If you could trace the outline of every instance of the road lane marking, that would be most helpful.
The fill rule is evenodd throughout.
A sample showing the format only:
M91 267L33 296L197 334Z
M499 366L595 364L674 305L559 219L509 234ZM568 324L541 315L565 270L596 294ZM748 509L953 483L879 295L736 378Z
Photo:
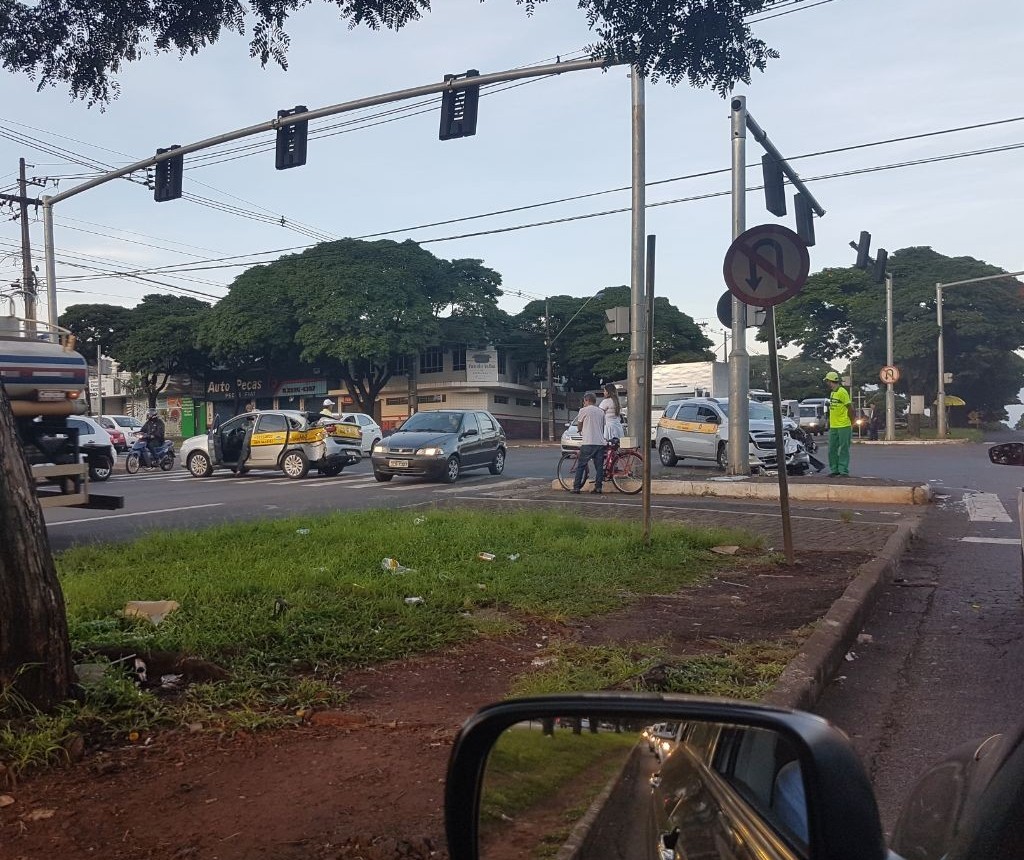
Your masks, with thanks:
M963 500L966 505L970 521L999 522L1013 522L996 494L988 493L969 493L964 495Z
M223 503L207 503L209 504L193 505L163 509L108 515L70 520L47 522L47 527L50 527L69 524L92 523L104 520L151 515L213 507L222 506Z
M958 540L962 542L1020 546L1022 541L1018 538L996 538L974 537L964 537Z

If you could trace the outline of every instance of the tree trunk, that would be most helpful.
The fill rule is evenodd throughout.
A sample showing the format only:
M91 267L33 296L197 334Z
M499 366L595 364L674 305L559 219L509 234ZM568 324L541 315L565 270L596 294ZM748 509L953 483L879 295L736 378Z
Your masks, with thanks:
M70 691L72 670L69 638L64 603L47 537L43 516L28 463L21 445L7 395L0 383L0 687L11 685L16 692L38 708L46 710L67 699Z

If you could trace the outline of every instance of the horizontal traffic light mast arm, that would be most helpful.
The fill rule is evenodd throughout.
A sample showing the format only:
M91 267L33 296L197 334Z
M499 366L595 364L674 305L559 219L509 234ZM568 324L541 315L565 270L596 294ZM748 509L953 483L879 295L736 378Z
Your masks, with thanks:
M178 147L171 151L139 161L122 168L103 174L60 193L42 199L51 205L111 181L155 165L159 162L264 132L275 131L280 126L321 118L373 106L425 96L465 87L466 79L455 79L368 97L267 121ZM623 65L624 61L601 59L584 59L509 70L476 76L471 80L474 86L577 71Z
M767 134L758 124L749 112L746 112L746 124L747 128L755 139L762 147L767 152L777 161L792 184L799 192L805 195L813 210L820 217L824 217L825 211L806 187L800 177L770 140Z
M1013 272L975 278L953 282L936 284L943 289L950 287L970 284L994 280L998 280L1010 277L1016 277L1024 275L1024 271Z

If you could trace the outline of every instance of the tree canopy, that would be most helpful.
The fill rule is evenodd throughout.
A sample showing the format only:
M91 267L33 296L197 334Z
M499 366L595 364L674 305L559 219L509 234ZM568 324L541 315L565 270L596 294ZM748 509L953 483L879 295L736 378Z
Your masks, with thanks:
M801 354L788 359L779 355L779 366L781 398L802 400L806 398L827 396L827 390L823 381L825 374L832 368L824 361L807 357ZM769 359L767 355L751 355L750 360L750 369L749 384L751 388L771 390L770 381Z
M0 61L5 69L39 80L39 88L64 82L73 97L103 104L118 96L116 76L124 65L153 52L176 52L181 56L197 54L218 40L224 32L250 35L249 54L264 65L271 61L286 69L290 38L285 28L289 18L311 0L195 0L183 4L154 0L6 0L0 20ZM627 61L653 80L663 78L673 84L685 80L695 87L709 86L724 96L738 81L749 82L752 69L763 70L779 54L752 35L745 17L769 7L778 0L576 0L598 40L587 48L592 57ZM320 0L338 8L340 21L350 27L398 29L430 12L429 0ZM544 0L515 0L529 16Z
M1024 298L1018 281L1009 278L951 288L943 291L944 365L954 380L946 385L946 393L958 395L968 403L968 409L952 411L951 420L962 424L968 411L977 410L989 420L1005 419L1005 405L1017 402L1018 392L1024 384L1024 361L1015 352L1024 346ZM884 286L873 282L867 274L852 267L848 269L826 269L811 276L801 292L775 310L779 343L799 345L807 357L824 361L854 359L855 378L876 380L879 369L886 364L886 315ZM1002 269L969 257L949 258L925 246L900 249L889 257L888 270L893 275L894 360L902 375L895 387L900 393L925 395L928 405L934 402L937 390L937 322L935 285L1003 273Z

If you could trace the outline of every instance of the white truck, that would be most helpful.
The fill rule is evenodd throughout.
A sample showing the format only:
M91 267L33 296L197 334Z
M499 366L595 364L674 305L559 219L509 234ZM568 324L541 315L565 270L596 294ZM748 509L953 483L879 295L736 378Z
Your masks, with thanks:
M77 430L69 426L67 418L86 413L87 364L83 356L74 350L74 338L64 329L50 336L48 323L26 320L10 315L0 317L0 376L10 404L19 437L31 467L41 507L70 506L117 510L123 506L123 497L90 494L88 476L90 466L111 468L113 463L93 463L93 458L111 456L106 452L79 449Z
M673 400L690 397L729 397L729 372L727 363L714 361L701 361L658 365L652 366L651 409L651 443L655 438L657 424L669 402Z

